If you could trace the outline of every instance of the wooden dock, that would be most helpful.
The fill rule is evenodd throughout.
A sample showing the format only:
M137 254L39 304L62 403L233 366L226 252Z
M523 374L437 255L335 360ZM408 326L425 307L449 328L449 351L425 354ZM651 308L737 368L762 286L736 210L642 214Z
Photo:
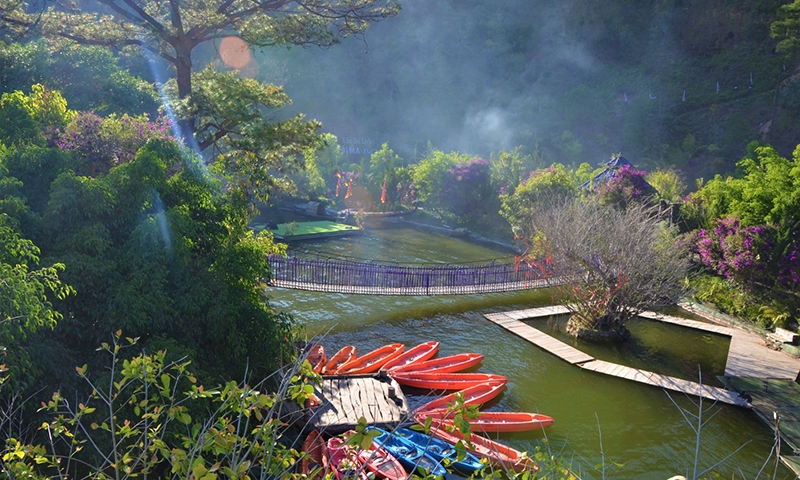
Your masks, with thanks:
M763 336L738 328L728 328L731 332L731 343L725 371L725 377L772 379L790 380L794 381L800 373L800 360L792 357L783 352L767 348ZM688 304L679 304L684 309L709 320L719 325L721 320L700 310L694 309Z
M749 407L748 402L736 393L727 390L677 378L648 371L629 367L600 360L596 360L580 365L583 369L655 386L674 391L742 407Z
M543 332L520 321L525 318L539 318L565 314L569 311L563 306L541 308L489 314L484 315L487 319L543 349L572 364L579 364L592 361L593 357L550 336Z
M521 321L523 319L532 319L567 314L568 310L563 305L546 307L483 315L489 320L507 330L525 339L546 351L572 364L588 370L625 379L722 402L744 407L749 407L748 403L737 394L726 390L668 376L595 359L595 358ZM728 335L726 328L694 321L681 319L677 317L668 317L654 313L650 315L660 320L693 328L701 326L705 330Z
M320 405L312 410L311 423L316 429L331 434L338 434L354 428L362 416L368 424L391 429L410 414L409 406L399 384L388 376L372 375L356 375L354 376L324 376L322 383L322 396Z

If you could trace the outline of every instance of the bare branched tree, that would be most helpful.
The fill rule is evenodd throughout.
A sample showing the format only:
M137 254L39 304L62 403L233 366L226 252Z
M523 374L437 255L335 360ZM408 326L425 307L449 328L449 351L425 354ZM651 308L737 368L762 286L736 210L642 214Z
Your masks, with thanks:
M569 280L558 288L568 303L572 316L568 324L568 333L580 337L624 340L628 335L625 322L645 310L673 305L682 292L682 281L686 276L688 264L687 250L648 206L633 203L622 209L602 205L593 198L574 201L558 201L534 212L531 221L538 233L538 253L551 256L559 262L559 271Z

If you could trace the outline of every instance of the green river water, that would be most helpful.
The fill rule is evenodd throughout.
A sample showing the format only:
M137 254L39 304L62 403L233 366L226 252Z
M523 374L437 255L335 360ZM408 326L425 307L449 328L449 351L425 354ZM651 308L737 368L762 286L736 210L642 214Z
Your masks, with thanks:
M623 464L606 472L606 478L666 479L676 474L690 475L695 456L695 433L666 393L661 389L586 371L565 362L484 319L484 313L552 305L552 292L544 290L468 296L413 297L360 296L273 289L268 292L274 307L291 313L304 324L308 337L319 337L329 352L351 343L362 353L394 341L411 346L430 340L441 341L440 356L464 352L480 352L486 358L478 371L505 375L510 381L502 397L483 407L488 410L537 412L552 416L556 423L543 432L504 434L500 439L520 450L529 450L546 438L552 452L571 462L583 478L603 478L595 468L601 461L601 444L606 463ZM728 345L727 338L645 320L632 322L633 340L621 346L598 346L569 340L558 332L563 319L530 321L531 325L548 332L598 358L697 381L699 367L706 383L718 385L715 376L723 373ZM297 244L294 253L405 263L460 263L506 257L512 254L439 234L423 232L410 228L372 229L366 236ZM751 412L741 408L704 401L704 421L715 414L703 428L699 471L705 470L748 443L715 469L723 478L755 478L770 454L773 438L771 431ZM673 392L672 397L679 406L697 414L697 400ZM425 401L419 390L407 392L412 408ZM775 465L773 456L761 478L772 478ZM790 472L781 465L776 478L793 478ZM671 314L689 316L678 309Z

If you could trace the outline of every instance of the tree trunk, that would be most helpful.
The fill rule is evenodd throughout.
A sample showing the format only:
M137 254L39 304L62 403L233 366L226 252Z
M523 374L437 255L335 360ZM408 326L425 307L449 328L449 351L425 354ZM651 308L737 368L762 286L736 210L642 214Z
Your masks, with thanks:
M176 51L176 55L174 64L176 69L176 78L178 89L178 99L184 99L192 94L192 81L191 77L192 71L191 46L174 45ZM185 118L178 121L178 125L182 136L187 144L193 143L194 132L195 128L195 118Z

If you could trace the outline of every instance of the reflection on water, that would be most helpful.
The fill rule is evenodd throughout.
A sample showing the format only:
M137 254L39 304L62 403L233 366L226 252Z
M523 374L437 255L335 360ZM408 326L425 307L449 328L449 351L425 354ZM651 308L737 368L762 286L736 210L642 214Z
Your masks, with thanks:
M631 333L631 338L623 343L600 344L576 339L564 333L569 316L564 315L556 318L535 320L527 320L526 323L598 359L697 382L701 373L703 384L720 387L724 386L715 378L724 373L731 337L687 329L687 328L646 319L636 318L627 323L627 327Z
M556 423L544 432L504 434L500 437L516 448L532 451L537 441L547 437L551 449L579 467L582 478L601 478L594 466L600 462L600 431L606 461L625 464L613 477L665 479L674 475L690 473L694 458L695 435L675 406L661 389L582 370L562 361L484 319L484 313L549 305L553 302L551 291L536 291L466 296L418 297L386 297L331 294L273 289L268 292L275 307L290 312L305 325L308 336L324 336L321 341L331 353L350 343L363 353L390 342L402 342L409 347L425 341L440 340L440 356L464 352L477 352L486 356L478 371L505 375L510 379L503 396L489 406L492 410L537 412L552 416ZM578 348L598 357L694 380L698 362L706 377L722 373L727 340L645 320L630 324L638 340L630 345L610 348L587 344ZM702 469L710 467L750 440L749 444L716 469L726 478L754 478L769 454L772 434L752 413L739 408L705 401L706 416L718 412L703 429L700 463ZM377 230L364 238L327 242L301 247L310 252L352 252L349 256L384 261L457 262L502 257L508 253L471 245L458 239L405 230ZM696 399L672 394L678 404L697 413ZM423 391L411 391L410 403L415 406L427 401ZM783 466L777 478L794 478Z

